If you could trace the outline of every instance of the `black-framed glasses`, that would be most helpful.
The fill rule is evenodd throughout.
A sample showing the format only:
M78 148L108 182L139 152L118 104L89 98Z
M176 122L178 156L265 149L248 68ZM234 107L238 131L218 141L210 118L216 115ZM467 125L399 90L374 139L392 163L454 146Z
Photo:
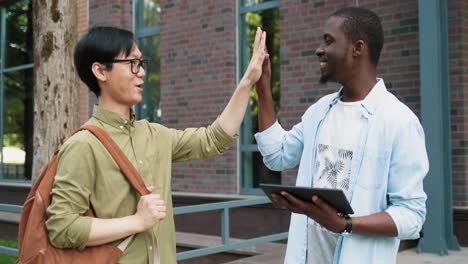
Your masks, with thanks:
M142 68L146 70L146 69L148 62L147 60L143 59L115 59L107 63L118 63L129 62L131 66L131 71L133 74L137 74L140 70Z

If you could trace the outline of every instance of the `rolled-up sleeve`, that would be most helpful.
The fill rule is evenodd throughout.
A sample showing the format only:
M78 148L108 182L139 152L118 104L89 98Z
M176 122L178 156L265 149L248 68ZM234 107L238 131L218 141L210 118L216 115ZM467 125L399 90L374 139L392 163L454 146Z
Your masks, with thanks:
M209 127L195 128L189 128L182 130L171 129L172 133L172 160L176 162L190 160L194 160L205 159L222 154L231 146L232 142L238 138L238 135L232 136L228 135L222 128L216 120Z
M429 165L426 150L423 130L419 122L415 118L410 123L401 128L394 147L391 159L389 175L388 193L390 206L385 210L392 218L396 225L399 239L415 239L419 237L419 233L425 220L426 212L426 201L427 197L423 189L423 180L429 169Z
M274 124L264 131L254 134L257 141L259 150L262 154L265 165L270 169L276 171L280 171L294 167L299 164L303 149L302 128L302 123L297 124L289 131L285 131L277 121Z
M60 248L76 248L81 250L85 248L89 235L91 226L92 218L84 215L89 207L90 190L93 188L93 174L95 170L95 161L90 145L85 142L69 141L62 148L59 154L59 161L51 196L51 203L47 210L48 219L46 222L49 238L53 246Z

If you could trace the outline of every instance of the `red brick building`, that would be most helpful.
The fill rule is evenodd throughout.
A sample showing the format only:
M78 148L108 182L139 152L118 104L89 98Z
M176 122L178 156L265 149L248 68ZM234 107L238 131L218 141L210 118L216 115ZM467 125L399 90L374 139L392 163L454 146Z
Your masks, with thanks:
M221 113L244 70L249 57L251 29L258 25L264 26L268 34L268 47L272 56L277 110L281 124L286 128L290 128L299 121L305 110L323 95L336 91L337 86L318 84L319 69L315 51L320 42L322 26L328 15L339 8L358 4L374 11L381 17L385 36L385 42L377 74L384 79L389 90L421 117L419 10L418 1L400 0L285 0L275 1L247 0L137 0L90 0L77 2L79 34L83 34L88 28L98 25L110 25L133 30L143 53L151 62L145 89L145 101L136 109L140 118L147 118L175 128L207 126ZM196 193L207 196L214 194L227 195L261 194L257 183L267 181L294 185L296 170L274 173L264 168L252 137L256 127L255 122L256 114L249 114L240 133L240 140L223 156L210 160L175 164L173 170L173 192L178 193ZM450 93L450 105L453 205L455 209L455 225L460 240L467 245L466 234L463 239L460 232L466 232L468 206L468 0L448 0L448 54ZM82 85L81 96L81 121L86 121L97 98ZM255 112L255 99L250 108ZM3 66L0 70L1 75L7 67Z

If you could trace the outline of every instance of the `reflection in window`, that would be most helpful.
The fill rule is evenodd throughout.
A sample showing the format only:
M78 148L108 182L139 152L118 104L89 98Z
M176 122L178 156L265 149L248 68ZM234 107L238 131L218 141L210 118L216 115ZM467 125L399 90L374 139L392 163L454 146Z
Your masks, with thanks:
M246 27L245 32L247 41L250 45L249 46L248 56L250 59L252 52L254 39L257 27L261 27L267 34L266 46L269 52L272 68L272 75L271 86L275 112L279 115L280 103L280 80L279 47L279 14L278 9L271 9L256 13L248 12L245 16ZM254 134L258 132L258 97L255 89L252 89L250 99L252 121L251 122L252 127L251 142L255 142Z
M0 159L1 164L0 173L0 179L5 180L18 180L31 179L32 160L33 150L33 79L32 61L33 55L33 40L31 20L32 14L32 2L27 0L20 1L8 1L0 5L0 14L1 28L4 33L1 34L0 48L2 59L0 66L0 109L0 134L1 138Z
M4 179L12 179L17 180L30 179L31 166L32 162L33 130L32 126L33 122L33 112L32 69L8 72L4 75L3 126L3 141L2 162L3 160L2 174Z
M161 10L159 0L144 0L144 4L143 19L144 23L143 25L144 27L148 27L159 26L160 24L160 18Z
M270 57L272 69L272 75L271 86L275 111L279 120L280 100L280 83L279 42L279 9L276 7L254 12L247 12L241 15L241 38L244 42L240 44L244 47L241 51L243 62L243 68L242 72L244 72L251 57L254 38L257 27L260 27L267 32L267 39L266 44ZM250 116L248 113L244 120L241 135L241 164L243 181L242 186L245 191L251 188L258 188L259 183L281 183L281 173L269 170L263 163L261 154L257 151L254 134L258 132L258 97L255 89L252 89L250 96ZM241 2L245 6L253 5L269 1L251 1L245 0Z
M265 2L271 2L275 0L242 0L242 6L246 7L251 6L257 5Z
M139 47L144 55L142 56L150 62L146 70L145 83L145 88L143 94L143 100L140 106L140 112L141 116L151 122L160 122L161 114L160 103L160 65L159 50L160 44L159 42L160 38L157 34L156 36L154 36L143 38L139 40Z
M33 4L26 0L21 1L17 1L5 9L5 20L6 28L5 44L5 62L4 66L5 68L21 65L31 63L33 54L32 43L33 35L32 37L31 12L31 5Z
M160 26L160 19L161 9L159 0L137 0L135 3L135 19L136 25L135 32L136 40L144 58L148 60L148 66L146 70L145 82L142 101L137 107L138 118L147 120L151 122L160 122L162 113L160 106L160 57L159 53L160 43Z

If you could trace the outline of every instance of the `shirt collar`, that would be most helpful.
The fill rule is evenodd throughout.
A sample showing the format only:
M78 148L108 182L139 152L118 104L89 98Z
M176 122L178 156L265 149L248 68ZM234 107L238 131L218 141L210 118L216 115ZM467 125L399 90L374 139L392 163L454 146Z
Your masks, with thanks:
M369 93L361 102L362 107L369 113L367 114L373 115L378 106L380 105L382 101L384 96L387 91L386 87L382 78L376 78L377 82L376 83ZM333 99L331 105L334 105L341 99L343 91L343 87L341 87L337 94Z
M93 111L93 117L105 123L114 127L119 128L122 126L128 126L126 125L134 126L135 116L134 110L130 108L130 116L131 116L130 120L129 120L114 112L107 110L102 107L98 105L95 105Z

